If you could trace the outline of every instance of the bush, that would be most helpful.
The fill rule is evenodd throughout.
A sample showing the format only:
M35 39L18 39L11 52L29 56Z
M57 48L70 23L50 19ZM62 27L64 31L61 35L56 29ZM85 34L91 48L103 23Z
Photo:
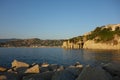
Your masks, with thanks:
M117 30L117 32L113 31L111 31L111 28L106 28L100 29L102 28L97 27L91 34L86 37L90 40L91 40L95 39L96 43L97 42L104 42L109 41L113 39L115 34L118 33L116 34L120 34ZM99 37L99 39L96 39L94 38Z

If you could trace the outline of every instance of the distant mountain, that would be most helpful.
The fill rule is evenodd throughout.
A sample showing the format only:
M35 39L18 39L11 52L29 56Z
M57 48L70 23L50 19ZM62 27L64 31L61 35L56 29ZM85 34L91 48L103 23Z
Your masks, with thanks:
M14 41L15 40L19 40L21 39L17 39L13 38L14 39L0 39L0 43L3 42Z
M1 39L0 46L1 47L35 47L48 46L52 46L50 47L55 46L61 46L63 42L63 40L42 40L37 38L34 38L30 39Z

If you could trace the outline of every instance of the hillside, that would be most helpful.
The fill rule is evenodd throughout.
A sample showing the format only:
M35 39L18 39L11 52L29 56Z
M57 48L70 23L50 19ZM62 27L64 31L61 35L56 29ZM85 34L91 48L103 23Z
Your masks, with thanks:
M0 43L3 42L14 41L15 40L19 40L21 39L16 39L12 38L14 39L0 39Z
M95 40L97 42L104 42L102 43L106 42L105 43L108 41L112 41L116 38L120 36L120 24L115 24L113 25L109 25L98 27L93 31L91 31L91 33L87 35L85 36L87 36L87 40Z
M14 40L5 42L1 42L0 45L0 47L35 47L48 46L52 47L53 46L61 46L62 45L62 41L64 40L43 40L36 38L32 38L34 39L26 39Z
M63 43L63 47L68 48L80 48L95 49L120 49L120 24L108 24L110 25L106 25L98 27L92 31L85 34L84 35L72 38Z

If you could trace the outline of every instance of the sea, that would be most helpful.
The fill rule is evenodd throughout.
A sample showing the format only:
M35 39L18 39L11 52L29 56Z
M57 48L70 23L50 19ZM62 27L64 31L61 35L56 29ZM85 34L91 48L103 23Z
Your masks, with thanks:
M106 63L115 62L120 63L120 51L118 50L97 50L75 49L71 49L55 48L0 48L0 66L7 67L11 67L11 65L12 61L16 59L16 60L25 62L31 64L35 63L39 64L47 62L47 63L52 64L56 64L66 66L73 65L77 62L78 62L84 65L94 65L98 64L98 65L102 63Z

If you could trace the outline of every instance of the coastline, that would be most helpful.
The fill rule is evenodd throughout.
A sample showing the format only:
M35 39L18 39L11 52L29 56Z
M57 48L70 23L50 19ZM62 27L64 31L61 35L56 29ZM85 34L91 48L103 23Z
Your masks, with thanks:
M91 49L87 48L89 49L85 48L64 48L61 46L42 46L40 47L0 47L1 48L61 48L65 50L79 50L83 49L84 50L97 51L97 52L100 51L120 51L120 49Z
M21 46L23 47L0 47L1 48L63 48L60 46L46 46L34 47L25 47Z

